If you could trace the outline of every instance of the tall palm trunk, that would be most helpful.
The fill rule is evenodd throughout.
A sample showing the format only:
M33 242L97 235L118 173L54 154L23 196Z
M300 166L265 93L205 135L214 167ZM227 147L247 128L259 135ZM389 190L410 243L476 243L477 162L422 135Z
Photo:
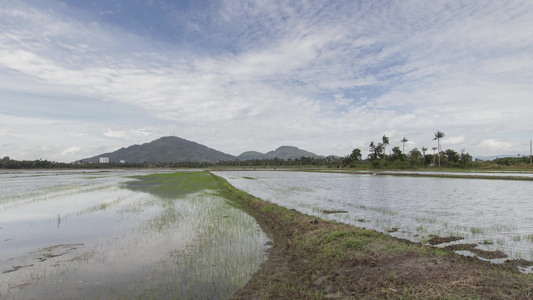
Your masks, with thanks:
M441 165L441 160L440 151L441 153L440 146L440 139L438 139L438 150L439 166L440 169Z
M441 163L440 154L441 151L440 146L440 138L442 138L446 135L443 132L437 131L433 140L437 140L438 142L438 149L439 164L439 168L441 167Z

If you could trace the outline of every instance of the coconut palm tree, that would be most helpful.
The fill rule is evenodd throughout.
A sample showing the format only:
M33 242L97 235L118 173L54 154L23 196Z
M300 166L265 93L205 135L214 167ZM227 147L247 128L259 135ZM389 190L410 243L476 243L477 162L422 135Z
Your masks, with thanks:
M405 143L409 141L408 139L404 137L401 141L403 144L403 148L402 153L405 153Z
M386 146L389 145L389 137L388 137L384 134L382 138L383 149L384 157L386 157Z
M432 147L433 153L434 151L433 160L433 165L435 165L435 150L439 149L436 147Z
M433 140L437 140L438 142L438 148L437 146L438 151L439 163L439 169L440 167L440 154L441 150L440 145L440 139L444 137L446 135L442 132L438 131L435 134L435 136Z
M425 147L423 147L421 148L423 155L423 167L425 163L425 152L429 149Z

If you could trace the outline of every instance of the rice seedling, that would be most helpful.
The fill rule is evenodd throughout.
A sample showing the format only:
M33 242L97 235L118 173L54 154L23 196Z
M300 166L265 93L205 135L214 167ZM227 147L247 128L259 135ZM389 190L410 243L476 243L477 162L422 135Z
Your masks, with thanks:
M491 239L485 239L479 244L488 245L493 245L494 243L495 242Z
M416 231L420 233L424 233L428 232L427 228L424 226L422 225L420 225L416 227Z
M485 232L485 230L483 228L479 227L470 227L470 231L472 234L473 235L481 234Z
M489 229L489 231L494 232L500 233L503 232L509 232L517 229L518 228L514 225L504 224L493 224Z
M91 228L93 237L100 237L95 240L86 240L86 245L75 250L50 252L50 256L39 254L41 261L24 270L17 271L6 282L11 282L9 287L0 282L0 294L9 298L38 298L43 293L50 294L59 287L65 298L72 298L84 295L91 298L159 298L170 295L180 298L227 298L244 285L266 257L265 253L267 237L259 228L254 219L221 197L212 176L200 171L199 174L155 176L150 176L149 182L152 186L146 186L150 194L144 193L142 184L137 182L132 191L100 184L89 187L63 189L61 193L35 193L40 198L31 202L56 201L63 212L57 213L55 225L61 224L60 230L69 230L71 224L66 223L67 217L88 220L97 220L102 226ZM183 190L173 195L175 183L182 186ZM22 289L15 287L25 282L32 282ZM152 190L154 184L159 186L160 191ZM98 278L97 284L91 282L90 278ZM70 222L74 224L82 224L85 222ZM64 199L76 199L68 202ZM53 221L53 214L48 221Z
M417 216L417 217L413 218L417 221L421 223L423 223L436 224L437 222L436 218L432 218L422 217Z

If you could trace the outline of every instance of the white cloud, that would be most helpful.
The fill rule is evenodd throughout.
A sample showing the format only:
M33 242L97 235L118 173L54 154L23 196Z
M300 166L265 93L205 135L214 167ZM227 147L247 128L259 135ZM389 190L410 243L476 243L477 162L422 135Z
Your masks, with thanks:
M68 7L52 2L50 9L41 10L23 2L0 1L0 98L18 94L17 99L30 99L35 94L42 98L89 99L93 102L110 102L129 111L133 106L144 113L123 124L116 121L128 115L108 112L105 118L91 109L92 117L73 111L59 120L51 113L35 118L16 119L26 113L13 105L3 107L1 112L16 123L6 123L0 130L0 137L11 144L22 143L45 146L60 154L44 153L58 160L70 160L76 154L72 147L80 147L78 155L85 155L87 148L102 142L110 150L172 133L236 155L248 144L251 148L245 150L269 151L282 144L293 144L321 154L345 155L357 146L365 152L370 141L380 140L384 132L396 141L406 136L413 147L432 144L433 131L440 130L446 133L445 144L482 156L493 151L511 151L512 147L493 148L489 141L506 141L513 145L533 134L530 128L533 57L529 51L533 46L529 31L533 24L533 5L513 1L481 5L477 3L395 2L388 5L351 2L320 3L273 1L256 3L232 1L202 7L201 13L194 11L174 14L188 31L180 43L164 44L84 16L70 15ZM61 134L71 125L70 133L80 132L89 143ZM49 141L33 138L42 133L47 128ZM197 52L186 47L199 45L207 44ZM26 129L18 121L30 124ZM37 154L20 149L20 153ZM40 129L34 124L47 124Z
M79 147L70 147L61 152L60 156L65 156L75 154L79 152L80 152L81 148Z
M117 138L123 138L127 136L129 134L125 131L120 131L108 129L104 134L106 137Z
M343 94L336 94L332 96L335 98L335 103L339 106L343 107L348 106L353 102L353 99L346 98Z
M445 137L445 143L450 145L454 145L463 144L465 141L465 137L463 135L459 136Z
M504 141L501 141L493 139L486 139L488 140L483 140L479 145L479 146L488 148L497 152L498 151L509 151L516 150L515 146L512 143Z

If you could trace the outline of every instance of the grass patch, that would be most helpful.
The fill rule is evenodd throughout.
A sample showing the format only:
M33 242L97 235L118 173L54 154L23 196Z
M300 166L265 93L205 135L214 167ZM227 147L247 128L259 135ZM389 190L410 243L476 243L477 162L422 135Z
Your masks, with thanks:
M361 299L485 299L500 295L510 299L528 298L533 291L532 275L520 274L514 264L494 265L487 262L454 254L451 250L439 249L399 239L380 233L302 214L294 210L264 201L235 188L222 178L203 172L186 172L181 173L143 176L142 182L127 183L129 187L163 196L189 193L208 188L229 200L252 215L273 240L273 246L269 251L269 258L258 272L254 274L246 286L233 295L231 299L320 299L324 298ZM416 230L425 233L428 229L422 226ZM383 209L382 213L394 213ZM475 227L472 233L479 233Z
M217 183L208 172L202 171L194 171L192 172L182 172L159 174L154 174L139 176L134 176L132 177L140 180L126 182L125 186L129 189L153 194L162 198L174 198L206 190L217 190Z
M153 174L135 177L139 180L127 182L127 188L155 195L156 202L162 209L160 213L142 224L141 229L142 236L163 236L174 239L190 240L184 246L169 250L170 260L162 259L161 262L169 265L153 272L152 280L157 280L156 274L166 274L165 281L155 284L153 288L134 292L135 297L124 296L115 298L145 298L152 299L164 297L166 289L173 299L227 299L247 282L266 257L264 244L267 240L262 231L258 230L256 221L244 212L234 207L242 207L234 201L223 200L229 195L225 187L208 172L179 172L170 174ZM248 195L236 190L234 195L241 196Z
M514 265L495 265L476 259L457 255L450 250L435 248L395 238L372 230L368 230L334 222L303 214L254 197L236 189L223 179L217 177L223 194L230 199L249 211L272 237L274 241L274 245L270 252L268 261L264 263L262 268L232 299L266 298L277 299L320 299L324 298L361 299L429 299L483 299L502 294L509 298L526 298L533 292L532 275L520 274ZM422 226L416 230L424 233L428 229Z

